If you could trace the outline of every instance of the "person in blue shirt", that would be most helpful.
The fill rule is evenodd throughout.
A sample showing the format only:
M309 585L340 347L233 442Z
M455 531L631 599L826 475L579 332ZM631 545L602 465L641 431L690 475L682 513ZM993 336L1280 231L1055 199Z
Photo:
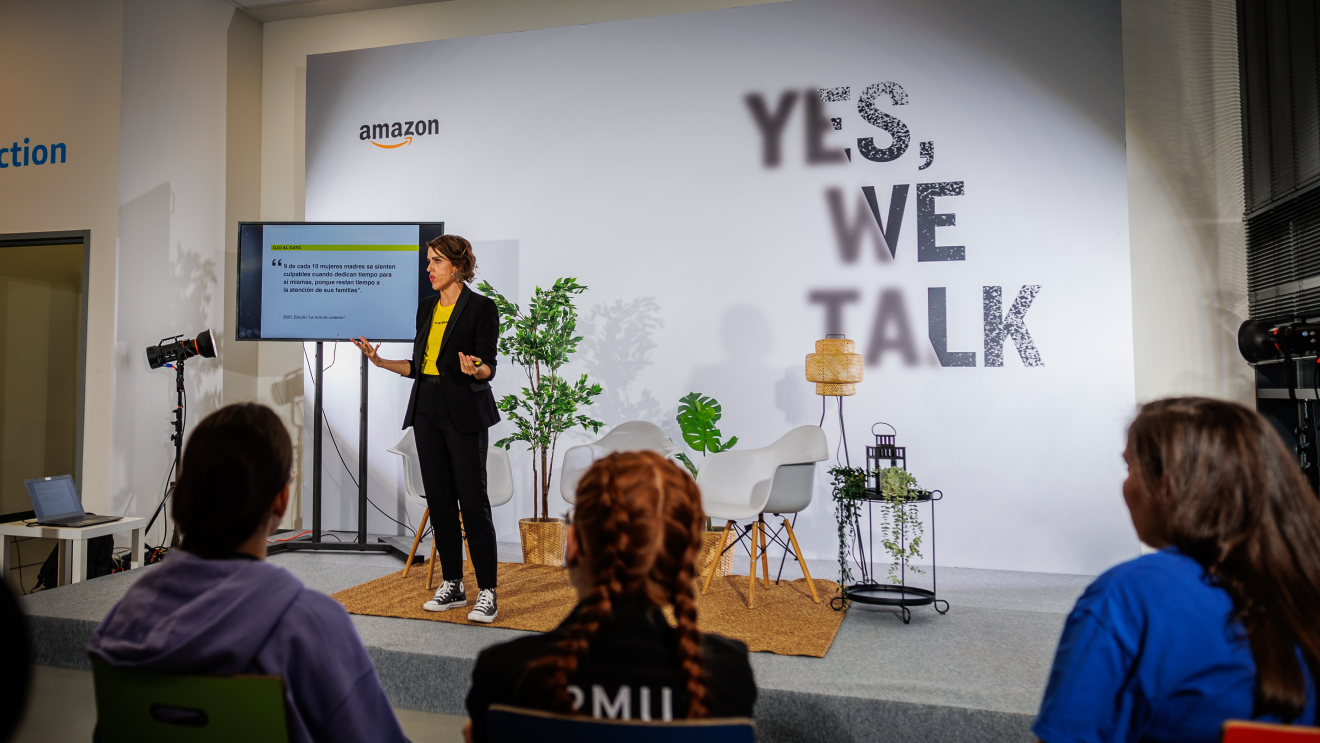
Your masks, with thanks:
M1068 617L1033 732L1044 743L1179 741L1214 743L1226 719L1245 719L1317 725L1316 681L1320 671L1320 505L1288 448L1267 421L1250 409L1231 402L1201 398L1175 398L1145 404L1129 428L1125 458L1129 471L1122 491L1139 539L1158 550L1110 569L1089 586Z
M87 650L113 666L184 675L268 674L283 677L286 689L287 727L290 741L366 741L406 743L406 739L360 639L344 608L332 598L308 589L290 573L265 561L267 541L288 509L293 447L283 423L268 407L247 403L226 406L203 419L192 433L183 455L180 477L173 497L174 513L183 541L160 565L148 567L98 627Z

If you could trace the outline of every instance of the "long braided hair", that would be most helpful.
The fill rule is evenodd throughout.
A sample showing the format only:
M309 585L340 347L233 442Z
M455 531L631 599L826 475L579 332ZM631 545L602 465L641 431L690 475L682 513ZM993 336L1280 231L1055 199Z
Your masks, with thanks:
M577 489L574 525L592 587L588 595L581 600L575 622L567 627L567 635L550 654L538 660L528 671L544 673L544 688L555 708L566 713L573 708L568 683L588 654L593 637L613 620L615 602L626 596L649 608L672 607L677 622L679 674L687 691L689 719L707 716L707 700L694 588L695 564L705 518L698 489L693 479L681 468L652 451L614 453L596 462L583 476Z

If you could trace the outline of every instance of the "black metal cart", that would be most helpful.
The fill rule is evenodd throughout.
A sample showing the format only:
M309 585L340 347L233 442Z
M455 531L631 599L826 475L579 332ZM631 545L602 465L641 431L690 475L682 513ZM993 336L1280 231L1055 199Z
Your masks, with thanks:
M910 607L931 606L941 615L949 611L949 603L938 598L937 587L935 505L944 496L940 490L919 491L915 503L929 505L931 590L906 584L907 567L905 558L899 561L899 583L880 583L872 574L872 561L874 554L873 506L876 501L884 502L880 492L879 472L884 461L889 467L900 466L906 471L906 447L896 446L896 432L889 434L875 434L875 426L884 425L894 430L889 424L876 423L872 428L875 443L866 447L867 498L866 513L867 524L864 534L860 523L854 524L853 552L852 557L860 568L860 581L843 586L841 594L831 600L832 609L842 610L848 601L872 605L899 607L904 624L911 622ZM900 547L906 552L907 542L906 529L900 529Z

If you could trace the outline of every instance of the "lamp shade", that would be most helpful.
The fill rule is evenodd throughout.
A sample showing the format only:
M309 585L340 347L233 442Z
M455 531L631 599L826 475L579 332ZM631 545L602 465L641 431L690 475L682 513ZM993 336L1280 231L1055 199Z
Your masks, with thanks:
M843 338L829 338L816 341L815 352L806 356L805 366L806 380L816 383L816 394L823 396L851 396L855 394L855 385L863 380L863 357L855 352L855 341Z

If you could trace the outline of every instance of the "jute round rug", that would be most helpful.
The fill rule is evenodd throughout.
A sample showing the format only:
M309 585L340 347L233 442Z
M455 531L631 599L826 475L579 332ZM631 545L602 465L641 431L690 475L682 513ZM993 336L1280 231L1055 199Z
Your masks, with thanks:
M748 576L716 577L707 596L697 595L700 630L744 641L752 652L823 657L830 648L845 613L831 610L827 602L839 589L833 581L814 580L822 603L813 603L805 579L766 584L758 580L755 608L747 608ZM468 622L466 608L431 614L420 607L435 591L426 587L427 564L419 563L403 578L402 571L332 594L350 613L546 632L564 620L577 601L564 567L508 563L499 563L498 616L492 624ZM474 601L478 591L472 571L465 571L465 587L470 601Z

